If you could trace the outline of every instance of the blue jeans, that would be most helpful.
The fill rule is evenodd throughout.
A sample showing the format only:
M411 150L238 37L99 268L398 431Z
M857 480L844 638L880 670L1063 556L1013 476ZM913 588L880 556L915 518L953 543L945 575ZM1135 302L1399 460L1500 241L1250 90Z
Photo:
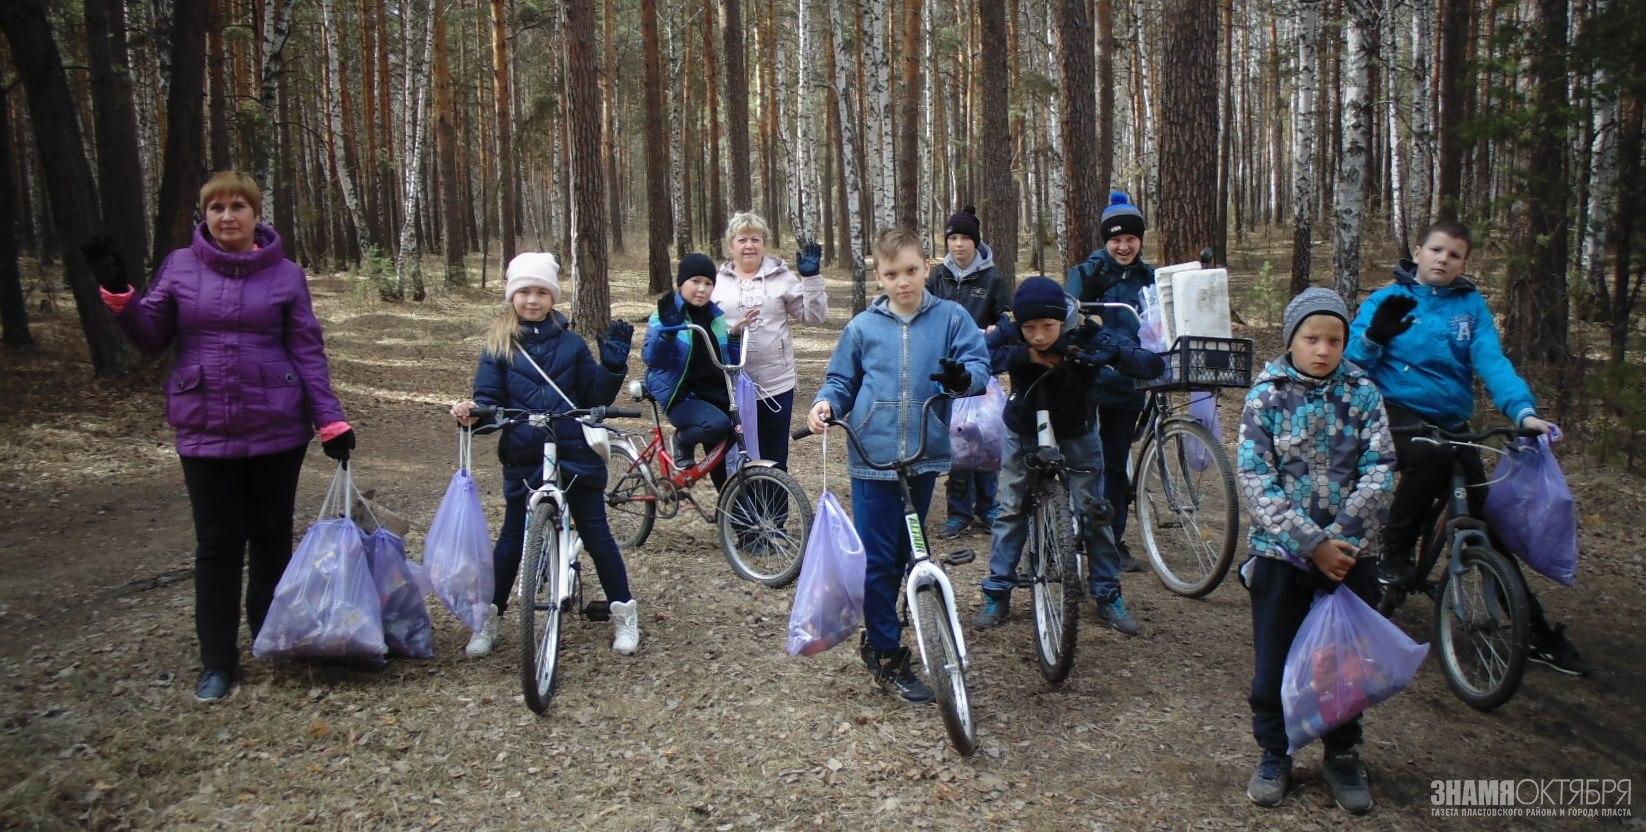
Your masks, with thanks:
M1249 697L1254 738L1265 752L1284 756L1288 747L1281 695L1284 668L1292 643L1311 607L1320 579L1315 569L1304 570L1279 559L1259 556L1254 559L1248 586L1251 598L1254 670ZM1338 591L1352 591L1369 604L1376 604L1376 559L1363 558L1349 571ZM1341 751L1360 743L1362 736L1360 716L1326 733L1322 738L1327 753Z
M896 649L901 644L901 626L897 606L903 578L912 552L904 519L904 506L897 480L873 480L852 478L853 523L865 547L864 616L868 642L871 647L882 652ZM936 473L909 477L909 488L918 514L923 523L934 490Z
M984 519L995 503L998 477L997 472L955 468L948 473L945 487L949 519Z
M1068 469L1069 484L1081 516L1091 595L1101 603L1107 603L1122 594L1119 582L1120 560L1109 521L1110 508L1100 494L1103 456L1100 438L1095 432L1072 439L1060 439L1058 443ZM1016 585L1016 572L1027 537L1029 518L1023 514L1028 456L1039 447L1034 439L1007 431L998 496L1000 515L994 525L990 562L990 575L981 583L984 591L997 594L1009 593Z
M690 452L701 445L706 455L731 435L733 428L730 415L715 405L700 399L685 398L676 402L666 415L676 429L675 438L676 448ZM725 467L723 461L711 471L711 478L717 488L724 485L726 478Z
M1130 504L1129 485L1126 470L1134 432L1142 414L1142 410L1098 407L1099 425L1104 463L1103 496L1111 506L1113 517L1112 524L1114 540L1119 541L1124 536Z
M777 467L786 471L788 466L791 425L795 391L791 389L786 392L758 400L757 437L761 458L775 462Z
M594 565L606 599L612 602L632 601L624 563L607 519L604 494L604 474L599 477L575 476L564 490L568 508L578 533ZM493 551L495 584L493 601L500 613L505 609L521 564L528 496L533 484L540 483L539 468L509 467L504 468L505 518Z

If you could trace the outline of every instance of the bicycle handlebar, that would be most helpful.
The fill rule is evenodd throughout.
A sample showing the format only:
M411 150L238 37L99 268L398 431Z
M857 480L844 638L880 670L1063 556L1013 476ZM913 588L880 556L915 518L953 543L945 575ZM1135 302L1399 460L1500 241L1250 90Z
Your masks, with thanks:
M1543 434L1538 430L1525 428L1503 427L1490 428L1476 432L1452 432L1427 423L1391 428L1391 434L1397 436L1409 436L1436 444L1477 443L1493 437L1514 438L1535 438Z
M1098 314L1104 309L1120 309L1131 315L1141 328L1142 322L1138 311L1128 304L1116 302L1078 302L1078 310L1084 314Z
M689 328L706 340L712 337L708 331L698 324L688 321L679 324L659 327L659 332L666 333L680 332ZM746 354L740 354L740 360L735 364L729 365L723 362L713 349L706 350L711 363L724 372L740 371L745 365L747 358Z
M603 406L575 409L558 413L543 413L522 409L476 405L470 409L470 417L478 423L490 423L475 425L480 429L500 427L504 425L528 422L535 418L540 420L575 419L581 422L598 424L608 418L640 418L643 414L638 409L622 408L614 406Z
M874 470L893 471L912 465L924 456L927 439L926 429L933 405L941 400L954 398L953 394L946 392L940 392L928 398L922 403L919 423L920 429L920 438L918 446L912 454L904 458L882 463L872 460L864 450L857 435L845 420L832 416L826 421L827 425L841 428L849 442L865 465ZM798 429L791 434L792 439L797 440L813 435L812 431L808 428Z

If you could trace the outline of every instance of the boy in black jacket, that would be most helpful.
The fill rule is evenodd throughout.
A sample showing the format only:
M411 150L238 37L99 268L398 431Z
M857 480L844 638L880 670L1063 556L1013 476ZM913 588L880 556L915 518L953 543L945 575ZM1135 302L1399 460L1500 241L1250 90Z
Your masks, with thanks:
M972 623L981 630L1001 625L1008 616L1010 595L1027 533L1027 519L1022 513L1028 455L1038 448L1035 411L1046 408L1069 474L1069 483L1083 521L1084 542L1090 565L1090 586L1102 619L1119 632L1137 636L1142 628L1127 611L1118 580L1120 564L1111 524L1111 508L1102 495L1103 454L1093 397L1101 370L1107 365L1133 377L1152 378L1163 370L1160 357L1138 345L1129 335L1100 327L1080 314L1077 303L1052 279L1040 275L1025 280L1012 299L1017 326L1001 326L988 336L993 371L1010 373L1013 392L1004 415L1007 429L998 496L1001 514L994 527L989 577L982 582L984 606Z
M930 270L926 282L926 290L938 298L954 301L964 307L980 330L986 330L1010 310L1013 282L995 267L989 247L980 241L980 225L970 205L950 217L945 232L948 254L942 263ZM995 498L997 476L995 472L952 467L946 479L947 520L939 535L951 539L965 533L974 521L982 529L989 529L997 512Z

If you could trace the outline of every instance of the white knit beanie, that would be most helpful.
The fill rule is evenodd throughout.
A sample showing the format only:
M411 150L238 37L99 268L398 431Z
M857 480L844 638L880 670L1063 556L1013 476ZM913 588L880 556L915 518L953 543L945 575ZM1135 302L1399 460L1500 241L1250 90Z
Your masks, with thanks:
M524 288L533 286L546 289L551 295L553 302L557 304L562 300L559 279L560 266L553 254L546 252L522 252L511 260L506 269L505 302L510 302L514 293Z

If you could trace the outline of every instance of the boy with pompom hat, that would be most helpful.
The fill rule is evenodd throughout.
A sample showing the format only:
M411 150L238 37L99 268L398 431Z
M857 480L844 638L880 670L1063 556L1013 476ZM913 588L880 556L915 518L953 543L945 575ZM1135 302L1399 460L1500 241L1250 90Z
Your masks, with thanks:
M1145 217L1125 192L1115 191L1101 216L1099 228L1104 244L1083 262L1067 271L1065 287L1068 294L1081 302L1125 303L1140 311L1143 289L1155 282L1155 267L1141 259L1142 239L1146 229ZM1145 395L1130 378L1108 366L1099 377L1097 400L1104 461L1104 491L1114 511L1113 530L1125 572L1143 572L1144 566L1131 555L1123 540L1129 503L1126 468L1135 429L1144 409ZM1122 311L1106 311L1103 315L1104 325L1135 340L1138 336L1139 322Z

